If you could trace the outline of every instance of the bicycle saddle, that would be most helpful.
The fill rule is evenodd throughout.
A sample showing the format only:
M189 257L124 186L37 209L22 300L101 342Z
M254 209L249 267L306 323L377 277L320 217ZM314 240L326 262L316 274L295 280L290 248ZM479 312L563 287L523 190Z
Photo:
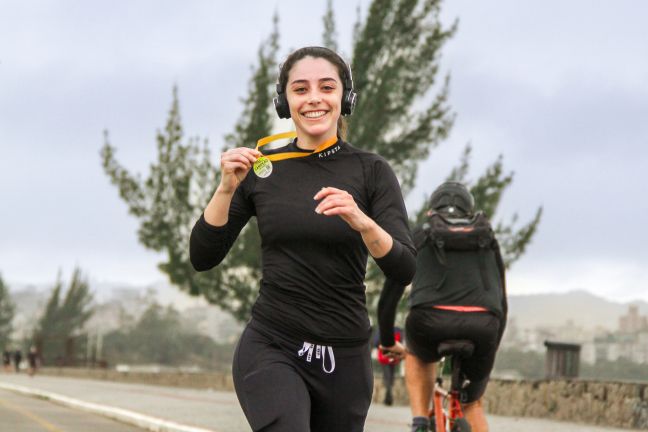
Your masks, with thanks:
M443 357L448 356L457 356L461 358L465 358L470 357L473 353L474 349L474 345L472 341L466 340L448 340L439 344L438 349L438 354Z

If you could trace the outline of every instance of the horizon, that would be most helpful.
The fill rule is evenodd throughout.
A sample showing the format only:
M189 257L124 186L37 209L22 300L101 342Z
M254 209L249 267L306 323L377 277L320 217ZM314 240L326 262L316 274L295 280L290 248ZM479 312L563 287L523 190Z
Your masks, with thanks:
M186 297L188 301L204 301L207 305L216 306L216 305L209 303L201 296L192 296L166 281L161 279L147 283L142 284L119 281L99 281L91 279L88 280L92 294L100 294L104 297L103 302L112 299L113 292L120 289L129 290L142 290L142 295L146 294L147 290L158 288L171 289L173 293ZM648 299L641 298L627 299L621 299L610 297L593 292L585 288L575 288L565 292L555 291L534 292L520 293L508 293L507 298L513 298L540 296L568 296L576 294L583 294L612 303L620 305L629 305L638 303L642 303L648 306ZM33 289L38 292L45 292L54 288L55 280L48 282L36 282L32 283L28 282L10 281L5 280L5 283L11 293L16 292L20 292ZM93 287L101 286L98 290L93 290ZM67 280L63 277L64 288Z

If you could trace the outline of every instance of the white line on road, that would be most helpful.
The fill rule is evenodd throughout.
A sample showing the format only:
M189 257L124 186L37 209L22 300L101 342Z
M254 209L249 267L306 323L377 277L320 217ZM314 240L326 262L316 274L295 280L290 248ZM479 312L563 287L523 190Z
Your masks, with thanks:
M155 432L219 432L214 430L199 428L185 425L161 419L131 411L119 408L86 402L65 396L28 387L0 382L0 388L31 396L35 396L88 412L99 414L122 422L130 424Z

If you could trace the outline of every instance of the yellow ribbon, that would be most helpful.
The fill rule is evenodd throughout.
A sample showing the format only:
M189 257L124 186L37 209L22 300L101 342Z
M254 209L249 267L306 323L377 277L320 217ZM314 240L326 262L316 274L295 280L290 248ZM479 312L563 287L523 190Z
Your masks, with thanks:
M262 156L272 161L277 161L294 158L305 157L318 153L333 145L338 141L338 137L335 136L327 140L315 149L312 153L308 152L288 152L269 155ZM297 137L296 131L290 131L269 136L259 139L257 142L256 150L263 146L280 139L291 139Z

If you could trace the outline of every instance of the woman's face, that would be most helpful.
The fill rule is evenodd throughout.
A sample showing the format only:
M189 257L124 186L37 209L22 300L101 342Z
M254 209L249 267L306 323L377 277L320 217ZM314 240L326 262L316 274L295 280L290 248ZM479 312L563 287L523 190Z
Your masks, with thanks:
M295 124L300 141L304 144L318 143L337 134L337 122L340 115L343 86L338 70L335 65L325 59L307 56L295 63L289 72L286 90L286 95L290 109L291 116Z

